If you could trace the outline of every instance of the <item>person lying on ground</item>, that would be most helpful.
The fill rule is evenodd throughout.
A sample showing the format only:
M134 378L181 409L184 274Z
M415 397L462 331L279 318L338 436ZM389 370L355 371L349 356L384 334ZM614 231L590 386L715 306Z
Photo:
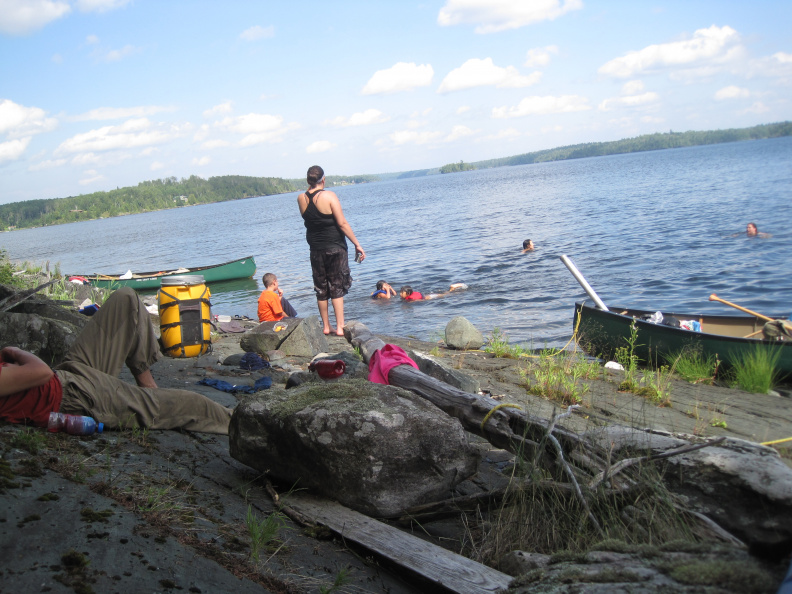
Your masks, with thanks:
M393 297L398 296L394 288L384 280L379 280L376 285L376 289L371 295L371 299L390 299L393 295Z
M463 290L468 288L466 284L462 283L455 283L450 285L449 290L443 293L435 293L424 296L418 291L413 290L411 286L407 285L401 287L399 293L402 300L411 301L435 299L447 295L452 292L458 290Z
M27 423L46 428L50 412L90 416L109 429L149 428L154 429L183 429L205 433L228 434L231 410L196 392L158 387L149 368L162 356L149 314L135 292L127 286L114 292L83 329L63 362L53 369L34 354L9 345L0 350L0 419L13 423ZM136 386L121 380L118 376L125 362L136 380Z
M259 322L270 321L278 321L286 317L291 318L297 317L297 312L283 296L283 292L279 287L278 278L272 273L267 273L263 275L262 280L265 288L262 292L258 300L258 316Z

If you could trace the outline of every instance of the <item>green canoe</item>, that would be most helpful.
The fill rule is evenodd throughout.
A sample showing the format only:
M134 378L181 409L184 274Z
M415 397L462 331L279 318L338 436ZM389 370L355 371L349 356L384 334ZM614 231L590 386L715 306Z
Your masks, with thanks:
M75 277L87 280L91 285L102 288L110 288L115 289L127 286L137 290L159 290L162 278L175 275L200 275L204 277L204 282L208 283L253 277L256 271L255 259L251 256L221 264L172 270L151 272L133 273L130 278L120 278L127 275L105 275L101 274L81 275L69 275L70 279Z
M748 354L766 349L772 354L778 353L777 369L779 379L792 380L792 340L783 342L764 340L761 333L765 320L751 316L739 316L684 314L662 312L664 319L674 318L678 321L697 321L700 325L700 332L654 323L641 319L656 312L609 306L610 311L605 311L578 301L575 310L573 329L577 329L577 339L582 348L590 355L612 360L616 348L628 345L631 324L635 323L638 332L634 352L643 362L668 361L668 358L686 349L698 350L706 357L717 355L720 361L726 366ZM748 338L750 334L759 338Z

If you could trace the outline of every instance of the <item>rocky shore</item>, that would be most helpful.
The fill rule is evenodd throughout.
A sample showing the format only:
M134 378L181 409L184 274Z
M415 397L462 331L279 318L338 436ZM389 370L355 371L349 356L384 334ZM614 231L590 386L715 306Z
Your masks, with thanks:
M268 484L264 475L230 457L228 438L184 432L113 431L85 438L11 425L0 426L2 454L0 461L0 555L0 591L5 592L370 592L436 592L437 586L327 529L307 528L277 512L271 489L285 495L292 485ZM760 558L739 547L720 544L627 547L622 543L607 542L591 552L562 555L533 555L530 551L502 558L497 570L521 577L511 585L511 592L775 592L789 564L789 557ZM619 372L591 381L580 412L559 423L571 431L584 432L595 426L616 424L698 436L727 436L757 442L792 437L792 400L785 391L779 396L751 394L723 387L672 381L669 406L656 407L637 395L617 392ZM500 402L517 404L534 415L550 419L561 405L525 392L524 361L496 357L480 351L453 351L440 344L383 336L383 341L425 354ZM212 353L195 359L164 358L151 369L158 385L196 390L227 406L234 407L240 397L197 383L206 377L251 386L260 374L238 368L241 332L216 335ZM455 487L458 498L504 487L510 479L515 457L470 434L483 459L477 474ZM399 528L448 550L471 554L471 535L487 526L452 517ZM287 356L272 358L272 383L285 384L290 374L306 370L311 357ZM262 525L267 517L274 528L272 539L262 538L254 555L250 525ZM328 354L355 353L343 337L328 337ZM782 459L790 464L790 448L781 446ZM240 319L239 325L251 328L258 324Z

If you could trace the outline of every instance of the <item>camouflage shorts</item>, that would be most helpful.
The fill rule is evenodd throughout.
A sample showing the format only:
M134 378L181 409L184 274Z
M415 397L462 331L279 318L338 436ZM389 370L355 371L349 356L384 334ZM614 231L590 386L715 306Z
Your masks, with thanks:
M318 301L323 301L340 298L347 294L352 282L348 261L348 251L341 248L333 248L325 250L311 250L310 257L315 292Z

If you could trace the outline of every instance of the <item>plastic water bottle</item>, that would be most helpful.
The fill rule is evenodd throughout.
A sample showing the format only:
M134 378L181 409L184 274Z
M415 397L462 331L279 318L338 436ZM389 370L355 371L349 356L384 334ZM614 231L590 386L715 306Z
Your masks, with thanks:
M65 432L72 435L90 435L103 432L103 423L97 423L92 417L76 415L72 415L56 412L51 412L49 418L47 429L51 432Z

